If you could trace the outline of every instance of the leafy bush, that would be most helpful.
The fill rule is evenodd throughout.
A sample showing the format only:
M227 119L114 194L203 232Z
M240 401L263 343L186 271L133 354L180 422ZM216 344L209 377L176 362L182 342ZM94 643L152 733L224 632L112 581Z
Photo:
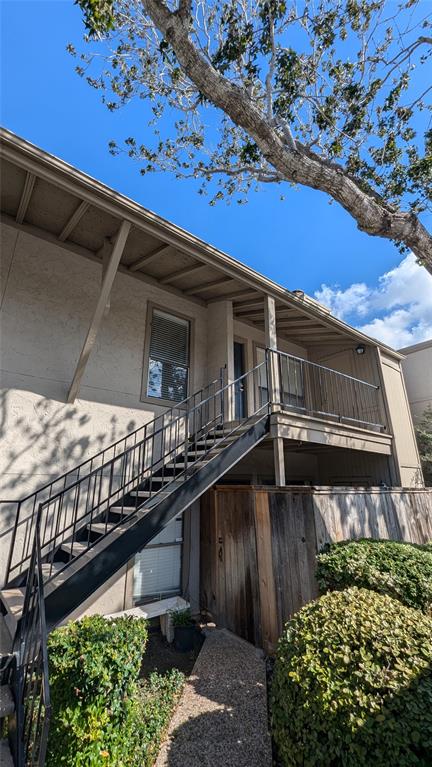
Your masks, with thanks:
M91 616L54 631L49 638L50 681L53 715L48 744L47 767L102 767L152 767L184 682L184 675L175 669L162 676L154 672L148 679L138 680L147 640L146 621L125 617L109 621L100 616Z
M397 599L406 605L430 613L432 606L432 545L420 546L406 543L365 539L362 540L331 544L326 551L318 555L317 577L321 593L330 590L338 590L351 586L368 588Z
M190 608L186 608L169 611L172 619L172 623L174 627L189 627L194 625L194 621L193 621Z
M432 762L432 620L392 599L367 590L355 588L332 592L303 607L286 626L278 646L271 693L273 733L283 767L302 765L310 767L428 767Z
M50 730L47 761L48 767L57 767L61 765L95 767L102 764L119 767L138 764L133 754L137 750L135 722L140 719L136 697L138 677L147 640L147 631L145 621L124 617L110 621L96 615L72 623L51 633L49 640L50 681L53 714Z
M136 763L138 767L152 767L159 751L160 746L170 721L174 707L182 690L185 679L183 673L176 669L172 669L163 676L157 673L150 674L149 679L144 681L140 684L138 709L140 713L140 742L142 753L140 761Z

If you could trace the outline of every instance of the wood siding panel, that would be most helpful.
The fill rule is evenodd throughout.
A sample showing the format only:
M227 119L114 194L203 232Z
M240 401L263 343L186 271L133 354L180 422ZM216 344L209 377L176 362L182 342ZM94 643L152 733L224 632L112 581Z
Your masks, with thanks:
M210 490L201 500L201 607L217 623L272 653L287 620L306 603L319 594L315 578L316 554L325 543L360 538L379 538L423 543L432 540L432 490L399 490L322 487L295 487L285 489L261 487L225 486Z

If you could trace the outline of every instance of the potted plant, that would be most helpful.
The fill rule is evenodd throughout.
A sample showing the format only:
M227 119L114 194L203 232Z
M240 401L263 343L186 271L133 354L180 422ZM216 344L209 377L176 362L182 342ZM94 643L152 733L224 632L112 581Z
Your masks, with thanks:
M194 649L195 635L195 624L192 618L190 608L183 608L185 609L173 610L171 613L172 624L174 628L174 645L175 649L181 652L187 652Z

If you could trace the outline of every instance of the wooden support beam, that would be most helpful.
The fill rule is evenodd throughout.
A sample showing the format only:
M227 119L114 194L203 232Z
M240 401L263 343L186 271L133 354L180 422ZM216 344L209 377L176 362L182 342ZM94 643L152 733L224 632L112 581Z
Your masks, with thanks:
M213 298L208 301L210 303L213 301L218 301L222 299L228 300L232 300L237 299L244 297L245 298L249 298L256 297L258 291L255 291L251 288L247 289L241 290L236 291Z
M333 331L328 328L322 327L318 329L310 326L299 329L293 329L293 334L299 335L299 334L303 335L320 336L328 336L338 332L337 331ZM289 330L290 328L285 327L284 330Z
M277 437L273 439L274 460L275 476L275 484L280 487L281 486L285 486L286 482L285 468L284 451L284 442L283 438Z
M250 301L238 302L234 302L234 312L245 310L263 309L263 303L262 299L260 300Z
M76 244L70 240L66 242L61 242L56 235L33 225L25 224L17 224L15 218L4 213L0 213L0 221L18 231L24 232L38 238L42 241L55 245L69 253L74 253L100 265L101 257L96 254L101 252L97 252ZM154 286L174 295L184 298L184 293L179 289L174 286L168 285L162 286L159 280L143 272L137 271L132 273L125 264L119 263L118 271L126 275L132 279L137 279L147 285ZM193 296L188 296L187 300L203 307L207 306L207 302L200 298Z
M36 179L36 175L29 172L27 172L22 192L18 209L16 216L16 223L22 224L24 220L32 194L34 187Z
M200 263L202 264L195 264L181 269L171 273L160 279L161 284L166 284L176 280L190 275L208 266L208 264Z
M81 201L81 202L76 209L63 228L58 237L59 241L66 241L67 239L91 205L85 201Z
M264 301L265 315L264 313L265 329L265 343L267 348L271 350L277 350L277 335L276 320L275 299L266 294ZM269 396L273 411L279 409L280 405L281 390L280 383L280 376L278 360L278 355L270 352L268 362Z
M120 262L131 226L130 222L123 221L120 226L113 247L109 261L106 267L99 296L89 327L87 334L75 371L68 395L67 401L70 403L74 401L78 393L80 384L102 320L115 276Z
M280 321L278 317L278 328L301 328L309 328L322 329L325 327L319 323L315 323L306 319L300 320L293 320L281 319Z
M204 292L209 289L216 287L232 282L233 278L224 276L225 277L215 280L193 287L189 288L184 291L186 295L194 294L200 292ZM218 297L222 300L226 299L226 295L222 295Z
M157 247L153 251L137 260L128 266L129 271L133 272L138 270L153 259L158 256L162 256L166 252L171 249L172 246L168 244L163 244Z
M264 318L264 307L260 308L262 309L254 310L249 310L235 311L236 315L239 319L243 317L251 319L256 318Z

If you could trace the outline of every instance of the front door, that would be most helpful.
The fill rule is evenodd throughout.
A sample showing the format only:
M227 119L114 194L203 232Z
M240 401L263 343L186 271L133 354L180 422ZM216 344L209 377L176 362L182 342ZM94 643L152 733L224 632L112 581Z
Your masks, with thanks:
M244 379L235 384L235 420L243 419L246 415L246 398L245 379ZM243 343L234 341L234 376L236 380L245 373L245 348Z

